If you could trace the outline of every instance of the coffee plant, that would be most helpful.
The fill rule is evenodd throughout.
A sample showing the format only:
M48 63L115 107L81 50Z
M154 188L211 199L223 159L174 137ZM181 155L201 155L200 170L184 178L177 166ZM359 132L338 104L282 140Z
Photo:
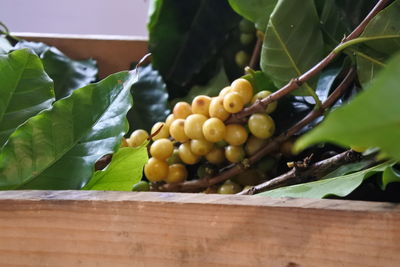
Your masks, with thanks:
M77 61L69 58L56 48L45 44L25 41L11 35L5 25L1 24L0 49L0 189L61 189L196 192L249 195L256 194L279 197L337 198L398 201L400 148L400 89L400 0L303 0L196 0L192 1L152 0L150 6L148 26L150 55L132 70L113 74L101 81L97 81L97 66L94 60Z

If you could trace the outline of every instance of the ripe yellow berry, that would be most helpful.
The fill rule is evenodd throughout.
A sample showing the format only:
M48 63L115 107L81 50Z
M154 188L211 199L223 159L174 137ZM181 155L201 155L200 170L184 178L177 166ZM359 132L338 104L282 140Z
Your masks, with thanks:
M262 139L266 139L270 137L274 134L275 130L275 124L272 118L268 115L266 114L256 113L251 115L248 121L248 124L250 132L255 136Z
M169 166L169 169L167 179L166 177L165 182L170 183L179 183L185 181L187 177L188 173L186 167L182 164L174 164Z
M183 143L188 141L189 139L189 138L185 133L184 129L185 121L184 119L177 119L173 121L169 129L170 135L177 141Z
M223 97L228 93L231 91L231 87L230 86L226 86L228 87L225 87L220 91L219 96Z
M230 113L225 110L223 104L223 97L213 97L210 104L209 111L210 117L214 117L218 118L223 121L227 119L229 117Z
M242 98L244 104L246 104L250 102L253 96L253 88L250 82L247 80L243 78L238 78L240 79L236 79L231 85L231 92L237 92Z
M168 175L168 165L165 161L154 158L150 158L144 167L144 173L146 177L149 181L154 182L160 181L166 179Z
M202 156L203 156L209 153L211 150L214 144L205 140L200 140L194 139L190 141L190 147L192 152L197 155Z
M218 193L221 194L234 194L239 193L242 189L242 187L236 183L233 182L229 180L228 179L225 183L218 188Z
M190 104L186 103L188 102L180 102L176 103L173 109L173 114L175 119L181 118L179 119L184 119L189 116L192 112Z
M168 139L164 138L162 138L153 142L150 147L150 153L152 157L162 160L165 160L171 156L173 152L173 146L172 142Z
M200 160L200 156L196 155L191 151L189 143L184 143L180 145L179 148L178 153L179 151L179 156L183 163L190 165L196 164Z
M226 127L225 125L220 119L216 118L211 118L204 122L202 130L203 130L203 134L205 138L207 141L216 143L224 139L226 131Z
M124 137L122 137L120 147L128 147L129 145L126 138Z
M173 114L170 114L166 119L165 123L166 125L166 126L170 127L171 124L174 120L175 119Z
M242 146L234 146L230 145L225 148L225 155L226 159L230 162L235 163L239 162L243 160L245 156L245 154L244 150Z
M192 112L195 114L200 114L204 115L208 117L209 115L209 108L211 100L212 99L208 96L204 95L200 95L200 96L195 97L192 102Z
M224 97L223 102L223 106L226 111L230 113L236 113L242 110L244 106L244 102L242 97L236 92L228 92Z
M254 154L269 141L265 140L267 139L261 139L256 137L252 135L252 136L249 137L245 145L245 148L246 154L250 156Z
M169 127L163 122L158 122L154 124L151 130L152 140L155 140L163 138L168 138L169 136ZM158 132L157 133L157 134L154 133Z
M225 141L231 145L236 146L237 146L241 145L245 143L248 137L248 134L246 130L242 125L238 124L230 124L226 126L226 128Z
M202 128L204 123L207 119L207 117L201 114L192 114L186 118L184 125L184 131L187 136L191 139L204 139L203 131Z
M270 95L271 93L270 91L266 90L262 91L261 91L254 95L251 101L251 104L254 104L258 99L260 100ZM274 101L267 105L267 106L265 110L266 113L269 114L276 110L277 106L277 101Z
M138 147L142 145L147 139L149 136L150 135L146 131L142 129L138 129L133 132L127 140L128 145L131 147Z
M224 148L221 148L215 147L206 155L205 156L206 160L212 164L218 165L224 163L225 161L225 155Z

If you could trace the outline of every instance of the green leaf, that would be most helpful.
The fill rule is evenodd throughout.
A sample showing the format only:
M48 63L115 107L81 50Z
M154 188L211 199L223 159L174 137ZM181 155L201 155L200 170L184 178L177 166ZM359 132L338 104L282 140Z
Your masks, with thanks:
M323 32L325 43L329 44L331 49L335 47L340 43L344 36L351 32L351 28L350 23L346 18L338 4L338 0L315 0L320 20L321 27Z
M262 49L261 58L261 67L271 78L278 89L286 84L293 78L297 77L312 67L323 57L324 49L324 44L319 24L319 20L313 0L296 1L290 0L279 0L269 20ZM304 90L297 90L296 94L306 94L305 87L309 88L306 90L312 90L310 86L306 84L301 88Z
M387 186L391 183L398 182L400 182L400 172L397 170L392 166L390 166L385 169L383 173L382 178L380 181L380 186L382 190L386 190Z
M258 30L265 31L269 18L271 14L275 7L277 0L229 0L229 3L234 10L239 14L249 20L253 22Z
M169 113L168 104L168 94L166 90L166 86L158 71L154 70L151 65L138 68L139 80L132 86L131 91L134 101L134 106L128 113L128 119L130 126L130 132L136 129L144 129L149 131L156 122L163 121Z
M222 47L226 40L231 30L237 27L240 17L231 9L227 1L216 0L196 0L188 1L182 0L178 1L174 0L153 0L157 2L152 4L150 20L148 25L149 33L149 49L152 53L152 60L154 68L159 70L166 82L181 86L186 86L191 82L195 75L199 74L207 65ZM169 93L171 93L173 98L179 96L184 96L187 90L174 90Z
M19 127L11 136L0 152L0 189L79 189L84 186L92 175L94 170L94 163L104 155L114 152L120 144L122 137L127 129L127 124L125 116L131 105L131 99L129 90L136 77L135 72L121 72L112 75L100 82L75 90L73 94L54 103L51 109L46 110L31 118Z
M96 171L93 176L86 186L83 187L84 190L103 190L126 191L131 191L134 185L141 180L144 165L148 159L147 149L146 145L138 148L127 147L119 149L116 153L113 154L112 160L108 167L103 171Z
M247 74L242 77L246 79L251 83L253 87L254 93L255 94L261 91L266 90L273 92L277 90L277 89L271 80L264 72L260 71L256 71L253 73Z
M365 52L367 49L364 47L363 52L359 51L355 51L356 56L357 66L358 78L363 87L368 87L369 84L375 77L386 65L386 63L389 57L388 55L381 54L375 51L368 49L367 53Z
M343 176L307 183L285 187L280 188L258 194L259 196L280 197L312 198L324 198L332 195L342 197L346 196L355 190L366 179L377 173L383 172L386 168L393 165L393 162L386 162L379 165L370 168L365 170Z
M30 42L22 40L14 48L30 48L41 58L46 71L51 78L53 79L55 88L56 100L70 95L75 90L87 85L92 82L96 81L98 72L97 64L96 60L91 59L85 60L74 60L68 57L56 48L39 42Z
M396 159L400 160L400 144L399 140L400 132L400 107L399 103L400 95L399 85L400 81L400 53L393 58L385 69L372 81L370 86L364 91L357 95L350 103L331 112L323 122L313 130L299 138L294 147L296 151L300 151L309 146L321 142L332 142L343 146L372 147L378 147L392 157Z
M56 97L58 99L68 96L75 90L91 83L95 81L98 73L97 64L95 60L91 59L85 60L73 60L66 56L56 48L53 47L42 54L42 59L45 69L48 74L54 81Z
M4 145L10 135L17 127L28 119L43 110L49 108L54 100L54 95L53 82L45 72L42 64L39 58L33 53L26 49L21 50L17 50L9 54L0 55L0 148Z
M199 95L216 96L218 95L221 89L229 85L230 83L228 79L224 68L220 66L220 69L214 77L205 85L204 86L198 85L193 86L188 93L186 97L178 99L175 99L174 102L176 103L180 101L184 101L190 103L191 103L194 98Z
M360 81L365 87L385 65L386 60L392 55L399 51L400 51L400 22L399 18L400 14L400 2L395 0L392 4L380 12L370 21L359 39L365 42L365 48L361 47L357 49L356 56L358 67L358 72L360 79Z

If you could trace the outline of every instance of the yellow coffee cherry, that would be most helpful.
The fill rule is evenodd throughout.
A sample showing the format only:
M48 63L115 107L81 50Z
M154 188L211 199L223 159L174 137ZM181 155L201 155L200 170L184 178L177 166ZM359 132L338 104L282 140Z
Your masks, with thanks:
M207 141L215 143L220 141L224 139L226 131L226 127L225 125L220 119L216 118L211 118L204 122L202 130L203 130L203 134L205 138Z
M179 152L178 148L174 148L172 155L166 160L167 164L170 165L178 163L182 163L182 162L179 156Z
M245 152L242 146L234 146L230 145L226 147L225 148L225 155L226 159L230 162L235 163L239 162L243 160L245 156Z
M128 147L129 145L126 138L124 137L122 137L120 146L121 148L124 147Z
M250 156L256 153L261 147L265 146L268 141L269 140L258 138L252 135L251 135L246 142L245 146L245 150L247 155Z
M204 115L208 117L209 115L209 107L211 102L211 98L208 96L204 95L200 95L200 96L195 97L192 102L192 112L195 114L200 114Z
M169 127L163 122L158 122L154 124L151 130L152 140L155 140L163 138L168 138L169 136ZM158 132L156 135L155 133L158 131Z
M190 104L186 103L188 102L180 102L176 103L173 109L173 114L175 119L186 119L192 112Z
M179 183L183 182L187 179L188 173L186 167L182 164L174 164L169 166L169 169L167 179L166 177L165 182L170 183Z
M175 119L173 114L170 114L166 119L165 123L166 125L166 126L170 127L171 124L174 120Z
M228 92L224 97L223 102L223 106L226 111L230 113L236 113L242 110L244 106L244 103L242 97L236 92Z
M196 155L191 151L190 147L190 143L184 143L179 146L179 156L183 163L190 165L196 164L196 163L200 161L200 156Z
M210 117L214 117L218 118L223 121L227 119L229 117L230 113L225 110L223 104L223 97L213 97L210 104L209 111Z
M233 182L229 180L228 179L225 183L218 188L218 194L234 194L239 193L242 189L242 187L236 183Z
M266 90L262 91L261 91L254 95L251 101L251 104L253 104L258 100L260 100L270 95L271 93L270 91ZM267 106L265 110L266 113L269 114L276 110L277 106L277 101L274 101L267 105Z
M207 119L207 117L201 114L192 114L186 118L184 125L184 131L187 136L191 139L204 139L203 131L202 128L204 123Z
M173 146L172 142L168 139L164 138L162 138L153 142L150 147L150 153L152 157L162 160L165 160L171 156L173 152Z
M226 86L228 87L224 87L219 93L219 96L223 97L228 93L231 91L231 87L230 86Z
M237 92L242 98L244 104L246 104L250 102L253 96L253 88L250 82L247 80L243 78L239 78L232 82L231 87L231 92Z
M241 145L245 143L248 137L248 134L246 130L242 125L238 124L230 124L226 126L226 128L225 141L231 145L236 146L237 146Z
M149 181L154 182L160 181L166 179L168 175L168 165L165 161L154 158L150 158L144 167L144 173L146 177Z
M203 156L209 153L213 147L213 143L209 142L205 140L200 140L194 139L190 141L190 147L192 152L197 155L202 156Z
M225 155L224 148L222 148L214 147L205 157L208 162L212 164L218 165L224 163L225 161Z
M262 139L266 139L270 137L274 134L275 130L275 124L272 118L268 115L266 114L256 113L251 115L248 121L248 124L250 132L255 136Z
M149 135L146 131L142 129L138 129L133 132L127 140L128 145L131 147L138 147L144 144L144 142L148 139Z
M189 139L189 138L185 133L184 129L185 121L184 119L177 119L173 121L169 129L169 132L172 138L173 138L177 141L183 143L188 141Z

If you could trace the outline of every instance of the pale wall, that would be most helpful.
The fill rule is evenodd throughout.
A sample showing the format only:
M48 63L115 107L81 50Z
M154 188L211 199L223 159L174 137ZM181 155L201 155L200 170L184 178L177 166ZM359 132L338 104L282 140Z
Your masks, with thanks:
M77 34L100 34L123 35L136 35L147 36L146 27L148 5L150 0L0 0L0 20L7 25L14 32L64 33Z

